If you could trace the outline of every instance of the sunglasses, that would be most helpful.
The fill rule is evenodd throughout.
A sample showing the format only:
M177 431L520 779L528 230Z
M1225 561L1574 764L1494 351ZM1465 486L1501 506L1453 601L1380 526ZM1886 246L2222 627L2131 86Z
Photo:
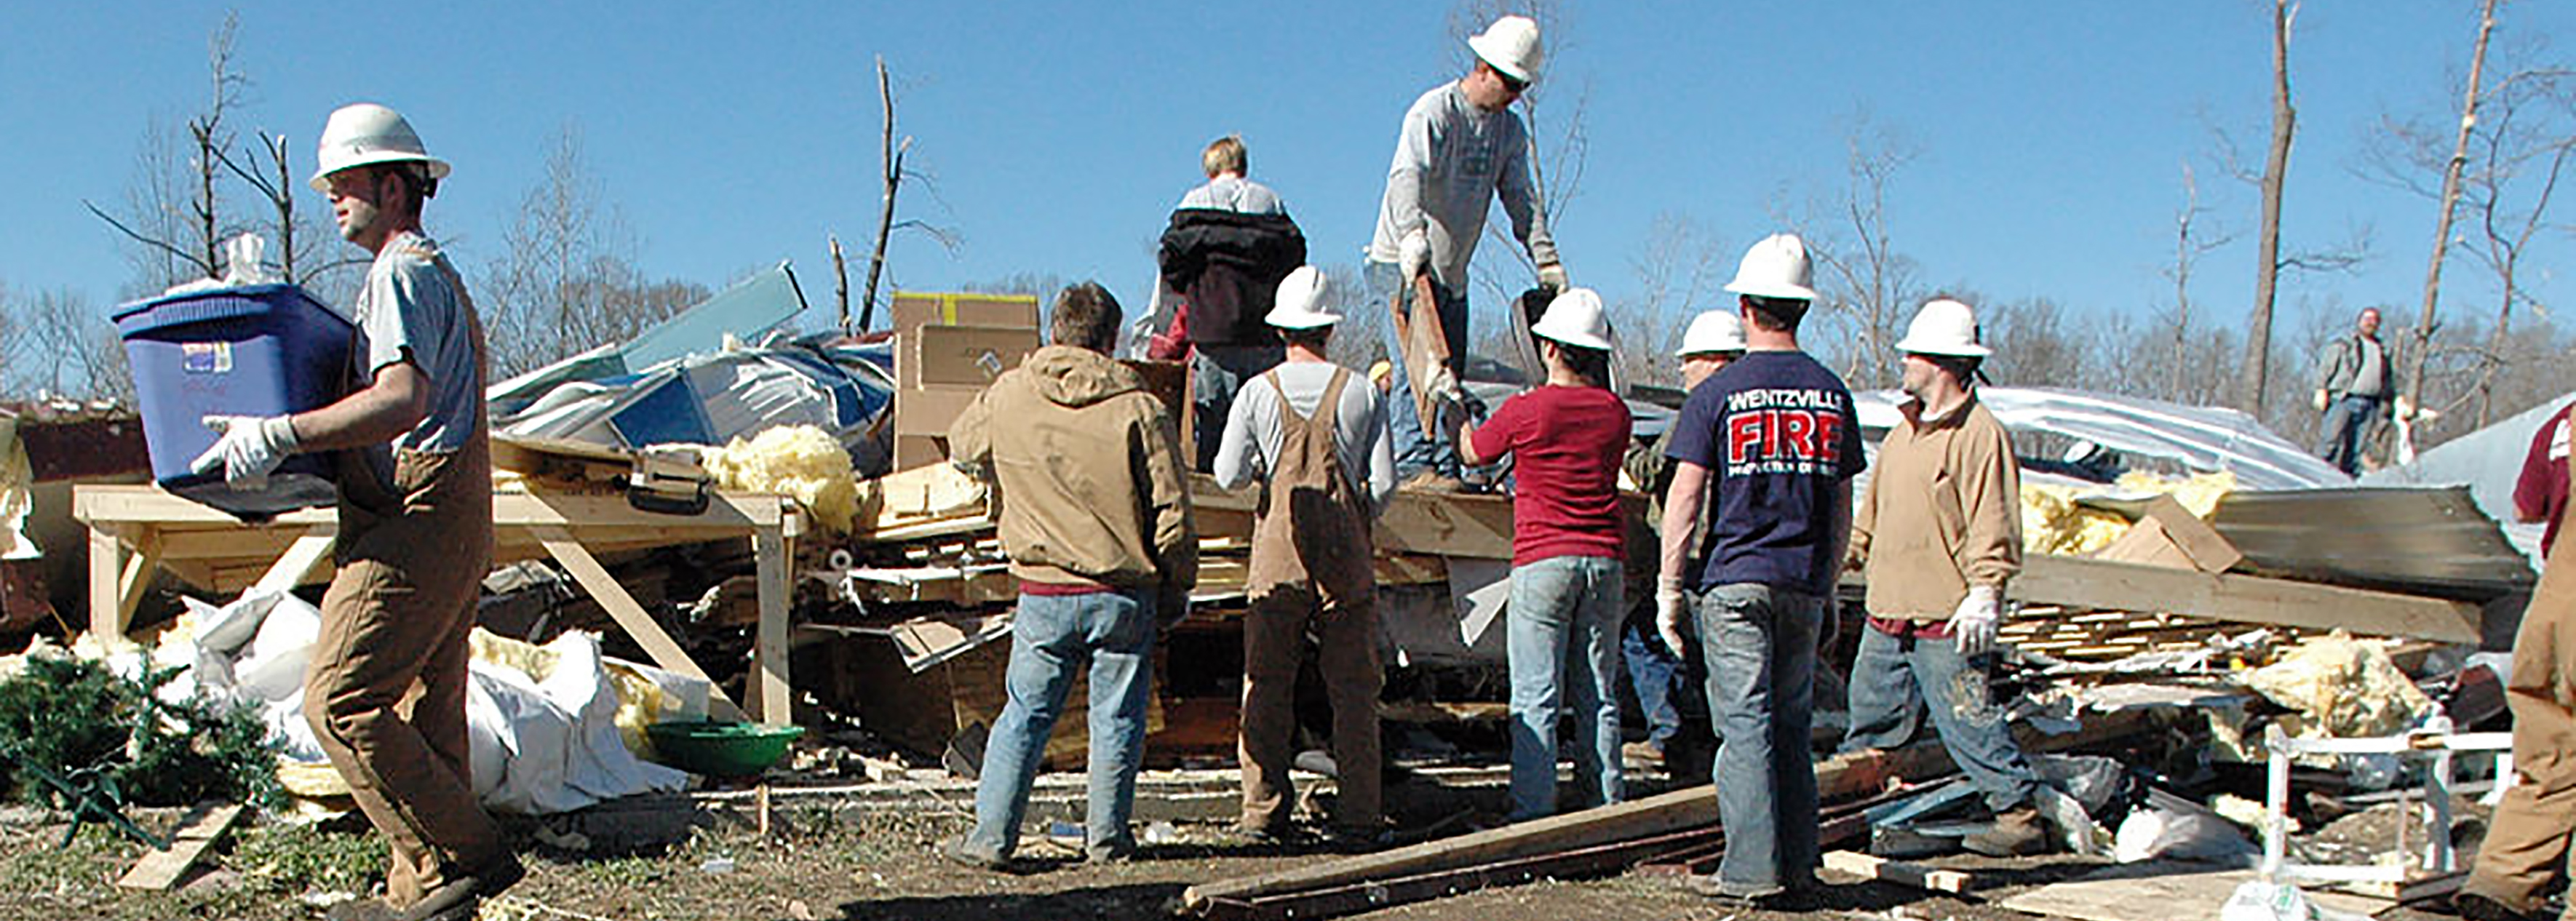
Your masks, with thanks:
M1493 72L1507 92L1517 95L1525 92L1530 86L1532 82L1516 79L1498 69Z

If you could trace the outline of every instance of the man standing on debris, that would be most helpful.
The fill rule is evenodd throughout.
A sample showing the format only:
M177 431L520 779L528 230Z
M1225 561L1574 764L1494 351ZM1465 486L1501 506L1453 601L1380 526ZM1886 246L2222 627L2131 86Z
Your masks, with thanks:
M2381 323L2381 312L2375 307L2362 310L2352 333L2329 342L2319 362L2320 378L2311 405L2324 415L2317 454L2348 475L2356 474L2370 435L2391 418L2396 389L2391 356L2377 336Z
M1754 244L1725 290L1737 294L1749 351L1693 390L1673 425L1666 452L1675 465L1664 511L1657 595L1658 624L1671 648L1681 651L1685 607L1690 607L1708 668L1707 697L1722 745L1713 772L1728 845L1717 873L1689 880L1692 891L1724 900L1755 901L1812 891L1818 862L1817 791L1809 743L1816 647L1849 534L1852 479L1865 464L1853 400L1841 380L1799 349L1796 331L1813 297L1807 253L1797 236L1779 233ZM1708 490L1713 490L1698 568L1684 572Z
M1262 321L1284 276L1306 262L1306 242L1278 196L1269 188L1246 178L1247 152L1239 137L1229 136L1213 141L1202 154L1203 167L1210 181L1184 195L1159 243L1159 274L1149 314L1158 324L1167 311L1173 315L1169 332L1157 335L1147 355L1162 361L1189 357L1194 421L1193 466L1201 471L1209 468L1232 403L1243 384L1283 360L1279 335Z
M1615 685L1617 632L1624 610L1624 523L1617 485L1622 454L1631 440L1632 419L1623 400L1609 390L1610 329L1600 297L1581 287L1558 295L1532 329L1548 374L1544 384L1508 398L1483 425L1467 428L1461 412L1456 443L1465 462L1478 465L1514 459L1514 549L1505 627L1511 686L1511 819L1520 822L1558 812L1556 773L1560 713L1572 714L1577 809L1620 801L1624 794ZM1453 385L1443 403L1462 402Z
M945 849L952 861L1002 870L1015 847L1035 775L1078 666L1089 664L1089 777L1086 851L1091 860L1125 860L1137 849L1129 824L1146 727L1154 639L1187 614L1187 594L1196 581L1197 548L1174 426L1137 374L1109 357L1120 327L1121 307L1095 282L1067 287L1054 302L1049 343L997 379L959 416L949 432L952 462L993 482L1000 541L1021 586L1006 677L1008 700L992 728L977 784L975 828Z
M1382 684L1370 525L1393 493L1394 475L1379 393L1356 372L1328 362L1329 336L1342 317L1329 309L1329 280L1312 266L1298 267L1281 282L1266 321L1285 339L1285 361L1245 386L1225 425L1213 472L1219 486L1231 490L1258 479L1262 485L1245 589L1252 602L1244 620L1245 681L1238 748L1244 787L1239 829L1258 838L1284 838L1295 802L1290 776L1293 693L1307 636L1315 636L1321 677L1333 712L1332 746L1339 791L1332 823L1334 835L1358 843L1375 842L1383 833L1378 699Z
M1849 678L1849 726L1842 750L1895 749L1914 742L1927 708L1932 726L1965 775L1980 788L1996 822L1963 842L1970 851L1991 856L2025 855L2047 850L2051 838L2036 806L2040 783L2013 737L2003 711L1990 696L1990 675L2006 583L2022 566L2018 468L2008 434L1976 396L1977 368L1990 353L1969 305L1938 297L1923 306L1896 347L1903 354L1901 420L1883 440L1873 476L1855 512L1850 556L1864 568L1869 616Z
M428 154L408 120L388 107L360 102L332 112L322 132L312 186L331 201L339 233L375 256L353 308L357 331L351 371L355 392L326 407L292 416L206 418L222 436L193 466L243 488L256 488L288 455L340 451L337 571L322 601L323 623L306 672L304 709L319 742L362 810L390 844L386 900L361 899L334 910L338 918L460 919L472 917L480 901L514 884L524 872L499 830L478 804L471 779L466 715L468 639L493 540L490 458L483 394L486 358L481 327L463 280L421 225L421 211L451 167Z
M1469 75L1426 92L1411 105L1404 118L1363 273L1371 305L1412 304L1417 277L1430 272L1450 356L1446 377L1462 378L1469 340L1468 270L1492 201L1496 196L1537 268L1539 285L1562 292L1569 284L1547 225L1543 198L1531 178L1526 127L1510 107L1538 77L1542 56L1538 25L1526 16L1503 16L1468 42L1476 63ZM1439 442L1428 439L1412 400L1403 344L1389 323L1384 339L1392 364L1390 419L1398 477L1454 486L1459 473L1457 446L1447 440L1456 425L1441 424ZM1430 392L1447 389L1432 380Z
M1651 584L1637 585L1635 600L1650 603L1637 605L1621 634L1621 650L1633 689L1647 722L1647 738L1621 748L1630 760L1663 765L1687 745L1704 758L1708 717L1698 690L1705 668L1692 657L1671 650L1659 639L1652 606ZM1732 310L1707 310L1696 316L1687 328L1677 354L1685 394L1743 354L1746 347L1740 317ZM1631 480L1648 495L1647 522L1662 521L1662 500L1670 485L1672 464L1654 445L1632 449L1623 463ZM1696 758L1676 758L1668 763L1677 779L1685 769L1706 766Z

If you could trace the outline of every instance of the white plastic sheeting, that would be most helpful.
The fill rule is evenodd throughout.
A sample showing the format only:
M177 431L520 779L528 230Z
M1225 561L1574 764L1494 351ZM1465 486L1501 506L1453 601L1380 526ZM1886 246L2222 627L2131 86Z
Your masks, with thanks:
M2348 486L2352 480L2308 452L2278 436L2241 411L2052 388L1979 387L1977 393L2001 424L2014 433L2049 433L2092 442L2123 454L2167 460L2201 473L2227 471L2234 473L2240 488L2269 490ZM1854 394L1863 428L1880 433L1898 424L1901 391L1885 390Z
M512 667L478 659L471 662L468 713L471 762L477 795L487 808L501 812L543 814L578 809L606 799L641 793L679 791L688 779L685 772L640 760L625 746L615 720L619 701L596 635L573 631L542 648L555 662L542 680ZM255 706L285 760L312 766L327 761L302 713L304 669L321 624L320 611L292 594L256 591L220 608L184 598L197 622L191 680L196 689L239 706ZM703 709L704 694L674 687L667 698L675 703L695 699ZM669 673L640 669L659 683Z

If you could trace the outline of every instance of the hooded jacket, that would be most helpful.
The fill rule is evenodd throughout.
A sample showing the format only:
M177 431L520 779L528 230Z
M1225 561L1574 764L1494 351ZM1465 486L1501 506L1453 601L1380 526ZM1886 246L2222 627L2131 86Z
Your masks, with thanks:
M1164 408L1132 370L1099 352L1049 344L994 381L956 420L949 433L952 462L993 482L999 536L1014 575L1024 580L1063 585L1100 584L1122 589L1151 589L1171 598L1196 583L1197 546L1174 426Z
M1185 297L1189 341L1201 345L1271 345L1280 342L1275 330L1265 322L1280 280L1306 262L1306 242L1296 224L1285 214L1245 214L1222 210L1185 208L1174 211L1160 242L1159 259L1163 281Z

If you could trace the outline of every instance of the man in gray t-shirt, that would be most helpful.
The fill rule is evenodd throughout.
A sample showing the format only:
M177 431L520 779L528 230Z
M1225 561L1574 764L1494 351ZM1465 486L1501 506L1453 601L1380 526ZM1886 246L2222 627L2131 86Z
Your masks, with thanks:
M1569 284L1547 225L1544 201L1531 176L1526 126L1509 107L1537 79L1542 56L1537 24L1523 16L1504 16L1468 42L1477 60L1470 75L1427 91L1406 111L1363 272L1370 307L1384 310L1401 292L1409 306L1417 276L1429 271L1451 356L1450 377L1462 376L1468 341L1467 272L1493 200L1499 198L1518 238L1537 267L1540 285L1563 291ZM1452 426L1440 425L1438 440L1427 439L1412 400L1402 346L1389 323L1384 336L1394 375L1388 409L1399 477L1430 472L1453 479L1459 471L1456 446L1445 441Z
M2329 342L2318 364L2320 373L2312 405L2324 415L2317 454L2347 474L2357 474L2365 447L2373 440L2373 433L2391 418L2395 391L2391 356L2377 335L2382 318L2378 308L2367 308L2360 312L2353 332Z
M486 365L480 327L462 279L421 228L421 211L450 167L429 155L406 119L388 107L361 103L334 111L322 133L312 186L330 200L341 236L375 255L357 302L351 394L323 408L278 417L209 417L206 422L224 434L196 465L238 486L262 481L287 455L338 451L337 571L323 599L321 628L305 675L304 710L321 746L363 812L391 845L384 901L365 900L334 911L334 917L464 918L522 876L522 867L474 794L466 718L468 639L493 542L490 454L482 396Z

